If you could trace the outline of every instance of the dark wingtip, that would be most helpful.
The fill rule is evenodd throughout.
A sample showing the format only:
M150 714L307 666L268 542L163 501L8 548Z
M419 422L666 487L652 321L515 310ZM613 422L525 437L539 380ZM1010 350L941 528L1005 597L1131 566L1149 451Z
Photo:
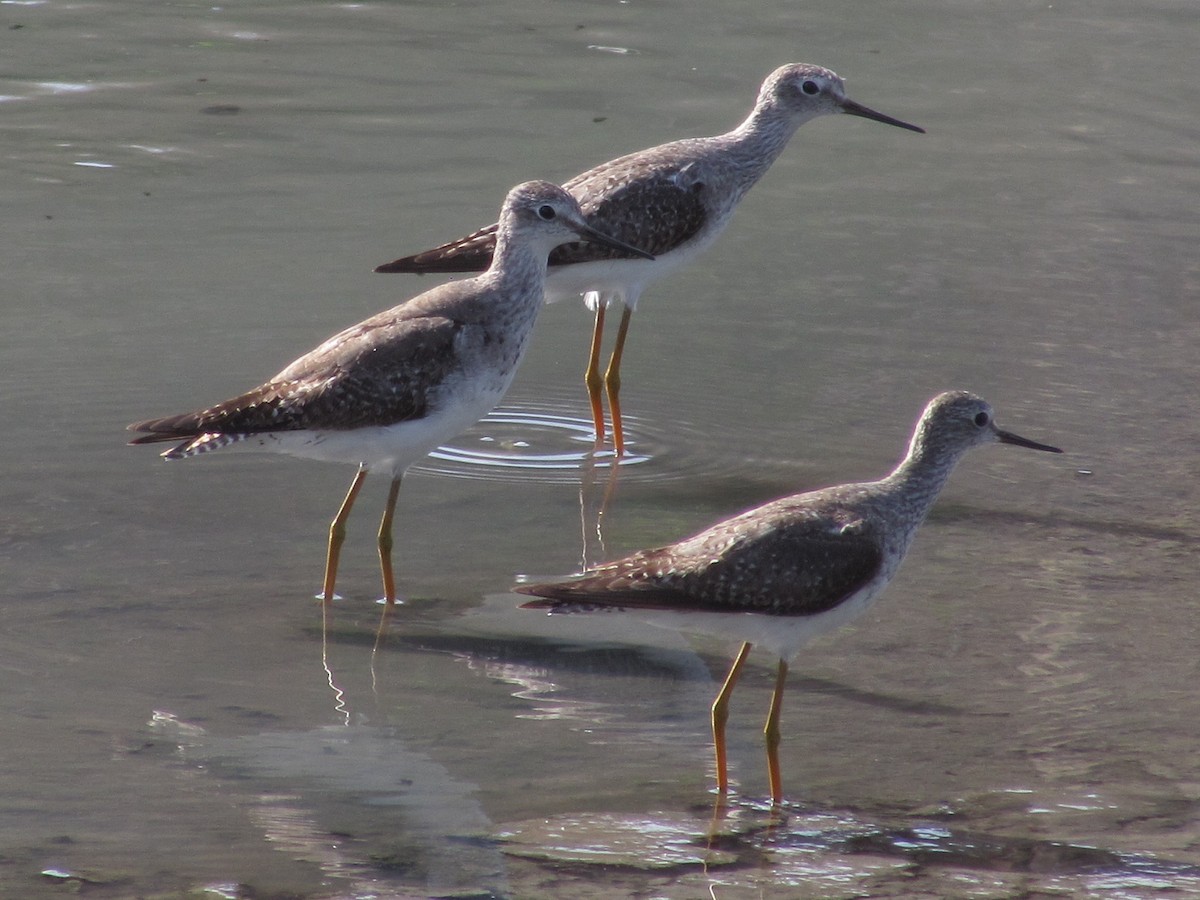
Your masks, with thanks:
M552 596L552 590L557 585L549 584L535 584L523 583L512 586L511 592L536 598L522 603L519 608L524 609L552 609L560 604L562 600L556 599Z
M489 267L491 256L477 257L467 254L455 254L437 255L430 253L401 258L378 266L372 271L387 274L397 273L414 274L458 274L482 272Z
M188 428L183 420L190 419L190 416L176 416L164 418L139 421L127 425L125 430L139 433L137 437L132 438L127 442L129 446L190 440L196 437L200 432Z
M420 273L412 267L411 257L405 257L388 263L382 264L374 268L373 273L380 273L389 274L398 273L411 273L415 272Z
M157 420L145 420L128 424L125 428L126 431L133 432L140 432L139 436L133 438L128 441L127 445L135 445L149 443L168 439L154 432L152 427Z

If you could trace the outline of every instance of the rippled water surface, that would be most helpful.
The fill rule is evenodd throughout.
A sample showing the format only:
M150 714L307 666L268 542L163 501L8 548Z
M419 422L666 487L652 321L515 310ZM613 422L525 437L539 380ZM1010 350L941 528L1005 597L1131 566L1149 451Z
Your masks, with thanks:
M4 313L0 517L4 626L0 631L0 895L307 897L1179 896L1200 894L1200 756L1197 365L1200 235L1195 12L1188 4L560 3L66 3L0 2ZM407 603L382 622L373 537L386 479L369 479L351 524L334 607L316 605L327 527L353 472L291 459L231 454L171 465L124 443L126 422L199 407L251 387L330 334L435 283L371 268L490 222L510 185L534 177L564 180L588 165L674 137L723 131L743 118L766 71L799 59L836 68L856 100L929 129L923 136L844 116L806 124L709 254L644 293L623 365L631 456L592 455L581 375L591 322L578 303L546 307L531 351L503 407L411 472L400 498L395 559ZM770 814L760 732L772 681L771 660L755 657L734 697L729 743L736 794L715 811L706 710L734 648L604 617L553 619L519 609L511 584L676 539L774 495L882 473L897 459L923 401L952 386L987 395L1012 430L1066 448L1063 458L992 447L963 462L884 600L853 627L819 640L794 661L783 717L784 810Z

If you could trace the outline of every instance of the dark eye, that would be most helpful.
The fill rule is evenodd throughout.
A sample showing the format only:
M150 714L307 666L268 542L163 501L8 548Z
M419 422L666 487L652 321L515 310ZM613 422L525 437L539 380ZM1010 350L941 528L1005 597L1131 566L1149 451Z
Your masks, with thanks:
M549 221L555 219L556 215L555 209L549 205L543 205L538 208L537 213L542 220Z
M806 80L801 87L804 93L811 96L818 94L821 91L819 86L814 80Z
M985 412L978 412L974 418L974 423L979 427L985 427L989 422L989 415Z

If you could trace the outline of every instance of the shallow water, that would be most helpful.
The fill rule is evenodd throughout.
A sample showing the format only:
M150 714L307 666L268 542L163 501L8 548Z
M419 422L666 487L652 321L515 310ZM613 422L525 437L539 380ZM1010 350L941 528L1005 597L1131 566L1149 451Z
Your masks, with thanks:
M1193 11L1177 4L756 4L611 3L177 4L4 2L1 88L6 212L0 519L5 626L0 635L5 752L0 767L0 894L287 896L974 896L1200 894L1197 498L1197 188ZM623 367L633 455L609 493L610 459L588 467L581 375L590 322L578 304L548 306L506 407L406 480L397 521L397 563L408 602L379 628L373 535L384 479L369 480L351 525L336 603L325 622L316 603L327 523L353 473L297 460L236 456L169 465L125 444L125 422L200 406L251 386L336 330L434 283L371 273L372 266L491 221L508 186L531 177L563 179L598 161L677 136L721 132L741 119L767 70L794 59L833 66L858 101L929 129L924 137L853 118L806 124L709 254L644 295ZM755 658L734 699L729 741L737 793L714 824L706 711L733 648L605 618L557 620L518 610L510 584L670 540L778 494L882 473L893 463L924 400L954 386L992 399L1006 428L1066 448L1064 458L993 447L964 461L884 601L854 627L822 639L795 660L784 715L785 816L769 817L759 731L771 685L770 660Z

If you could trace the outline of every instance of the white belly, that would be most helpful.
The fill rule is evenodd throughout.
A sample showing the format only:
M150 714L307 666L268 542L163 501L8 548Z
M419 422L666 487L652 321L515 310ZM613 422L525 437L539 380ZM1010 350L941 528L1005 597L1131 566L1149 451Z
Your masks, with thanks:
M715 240L717 232L707 233L675 250L658 256L654 260L634 259L605 260L552 267L548 270L545 286L545 298L548 303L583 295L588 308L594 311L599 306L606 306L614 302L627 306L631 311L635 311L642 291L646 285L674 271L697 257Z
M667 628L686 633L703 634L731 640L748 642L788 661L804 646L818 636L846 625L867 611L881 593L886 581L878 581L850 600L828 611L810 616L767 615L751 613L732 613L655 610L637 610L624 613L653 626Z

